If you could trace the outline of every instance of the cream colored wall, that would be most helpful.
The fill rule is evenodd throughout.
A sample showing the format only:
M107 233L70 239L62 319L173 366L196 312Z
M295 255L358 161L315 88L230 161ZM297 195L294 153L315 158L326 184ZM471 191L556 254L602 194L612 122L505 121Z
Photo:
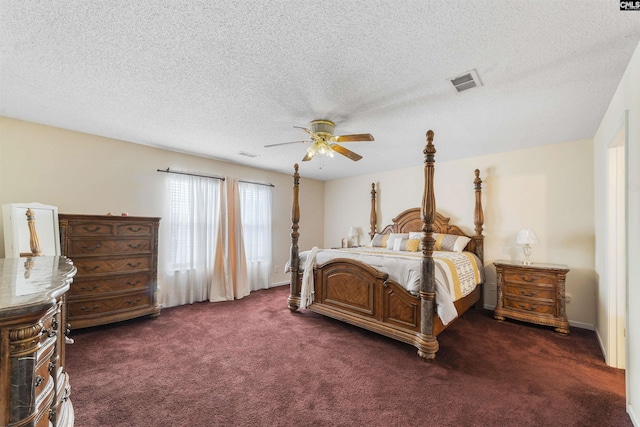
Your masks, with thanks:
M291 222L292 177L288 175L169 151L107 138L0 117L0 204L20 202L38 202L57 206L60 213L90 214L123 213L140 216L165 216L167 174L157 172L158 167L194 171L274 184L273 199L273 230L274 266L278 267L279 273L272 273L273 283L289 281L283 271L285 262L289 259ZM300 239L301 246L306 247L323 244L323 204L324 182L302 179L306 191L300 194L303 211L301 225L306 231ZM163 245L164 228L161 221L159 245ZM4 258L4 247L0 244L0 255ZM0 225L0 242L4 241Z
M608 333L609 322L613 321L607 308L608 302L609 285L606 280L607 276L606 259L608 237L607 228L607 152L614 135L619 129L627 110L628 120L626 154L627 185L626 189L627 263L627 347L626 362L627 410L634 424L640 426L640 328L640 311L636 309L640 304L640 262L640 186L640 111L640 48L639 44L594 137L594 166L596 178L595 197L595 228L597 245L596 260L596 269L599 279L598 310L598 325L597 332L606 349L610 338Z
M437 209L470 234L474 232L473 215L474 203L473 170L479 168L483 182L483 191L485 250L485 268L488 284L485 288L485 306L493 308L496 302L494 261L500 259L521 259L521 248L516 246L515 239L519 228L534 228L540 242L534 246L532 258L536 262L567 264L571 270L567 277L567 291L573 299L566 307L571 325L593 329L595 322L596 277L594 263L593 179L592 175L593 157L592 141L588 139L468 159L438 163L436 154L435 186ZM417 167L327 182L325 186L325 217L333 220L325 224L325 246L334 246L345 236L350 226L357 226L368 234L371 183L376 183L379 195L378 227L389 224L394 216L404 209L420 206L423 186L423 167ZM420 141L416 146L417 155L422 155ZM436 131L435 144L437 150L439 137Z

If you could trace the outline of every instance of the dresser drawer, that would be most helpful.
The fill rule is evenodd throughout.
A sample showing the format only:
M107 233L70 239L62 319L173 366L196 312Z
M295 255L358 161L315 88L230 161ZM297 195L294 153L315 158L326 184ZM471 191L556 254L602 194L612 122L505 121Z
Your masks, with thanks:
M68 228L68 236L106 236L113 235L114 233L115 224L101 221L96 221L89 220L85 221L70 221Z
M70 257L93 254L96 255L102 255L117 254L149 252L151 247L151 243L149 239L135 239L113 240L107 240L103 239L99 240L84 239L82 240L74 240L70 242L68 252Z
M503 305L505 309L512 309L525 312L553 316L557 316L555 303L549 303L542 301L535 301L528 299L521 299L505 297Z
M77 268L78 272L78 278L80 278L84 275L91 274L121 272L141 270L150 269L150 256L138 256L136 257L106 259L100 259L80 258L74 259L74 264Z
M136 309L145 306L149 306L150 300L148 292L146 290L126 295L107 298L94 298L90 300L68 300L68 312L70 317L78 318L106 313L111 313Z
M72 283L69 292L69 296L97 295L95 294L123 291L128 291L136 289L146 289L151 281L150 273L141 273L139 274L127 275L119 277L93 280L84 280L80 278Z
M154 228L153 223L124 223L116 225L115 232L117 235L132 236L147 236L151 235Z
M523 272L515 270L510 269L504 271L504 282L519 284L555 285L556 281L556 276L557 275L543 272Z
M525 286L506 282L503 288L506 297L511 297L515 296L520 297L530 298L534 300L539 300L551 302L555 301L555 287L545 286Z
M36 400L38 395L42 395L44 392L53 386L48 384L53 381L50 369L50 363L55 350L56 340L51 338L46 345L38 351L35 372L33 379L36 398Z

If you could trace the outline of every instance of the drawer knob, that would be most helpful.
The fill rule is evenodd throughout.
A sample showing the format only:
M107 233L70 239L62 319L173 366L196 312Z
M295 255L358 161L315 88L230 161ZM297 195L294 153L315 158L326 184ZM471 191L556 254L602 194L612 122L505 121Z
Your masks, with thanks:
M524 304L519 304L520 308L524 310L531 311L536 311L538 307L536 306L531 306Z
M141 263L139 262L135 263L135 264L131 262L127 263L127 267L128 266L132 268L135 268L141 265Z
M126 282L125 285L132 286L136 286L141 282L138 280L134 282L133 282L129 280L129 281Z
M526 276L525 275L521 276L521 279L524 281L529 282L533 282L536 280L532 277L530 276Z
M101 247L100 243L93 246L90 246L86 244L82 246L81 247L81 248L89 251L92 251Z
M43 383L45 379L44 377L37 375L35 381L35 386L37 387Z
M91 312L99 308L99 305L95 305L91 308L87 308L86 306L81 306L80 309L81 310L85 312Z
M523 289L520 290L520 291L523 296L532 297L537 295L537 292L535 291L527 291Z
M101 229L102 227L98 225L93 227L84 226L83 229L84 230L88 232L95 232Z
M135 227L129 226L128 229L129 231L134 232L138 232L142 230L142 227Z
M53 337L57 335L57 331L53 329L50 330L45 328L42 331L42 333L47 335L49 337Z
M141 301L141 298L137 298L135 301L129 300L125 301L127 302L127 304L131 305L135 305Z
M139 244L128 244L128 247L132 249L137 249L143 246L141 245L143 244L137 243Z

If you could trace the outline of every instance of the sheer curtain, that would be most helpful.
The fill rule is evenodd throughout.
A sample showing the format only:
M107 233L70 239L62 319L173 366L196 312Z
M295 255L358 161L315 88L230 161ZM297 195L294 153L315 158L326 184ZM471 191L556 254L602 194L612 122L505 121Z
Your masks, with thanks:
M238 186L239 192L242 229L242 240L244 244L249 285L251 291L269 288L271 284L272 246L271 224L272 220L272 190L271 186L243 182L239 182Z
M208 300L217 251L221 249L219 244L220 216L220 180L204 177L179 174L169 174L169 205L168 220L165 224L168 229L168 244L163 245L165 249L165 266L159 300L167 307Z

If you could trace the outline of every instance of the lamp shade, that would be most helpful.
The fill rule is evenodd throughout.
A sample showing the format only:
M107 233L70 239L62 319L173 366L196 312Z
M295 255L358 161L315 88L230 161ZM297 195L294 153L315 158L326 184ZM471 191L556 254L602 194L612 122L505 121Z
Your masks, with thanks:
M357 227L350 227L348 234L351 237L359 235L359 232Z
M516 242L518 243L516 244L527 245L534 244L538 242L537 236L536 236L535 232L531 229L521 229L518 233Z

